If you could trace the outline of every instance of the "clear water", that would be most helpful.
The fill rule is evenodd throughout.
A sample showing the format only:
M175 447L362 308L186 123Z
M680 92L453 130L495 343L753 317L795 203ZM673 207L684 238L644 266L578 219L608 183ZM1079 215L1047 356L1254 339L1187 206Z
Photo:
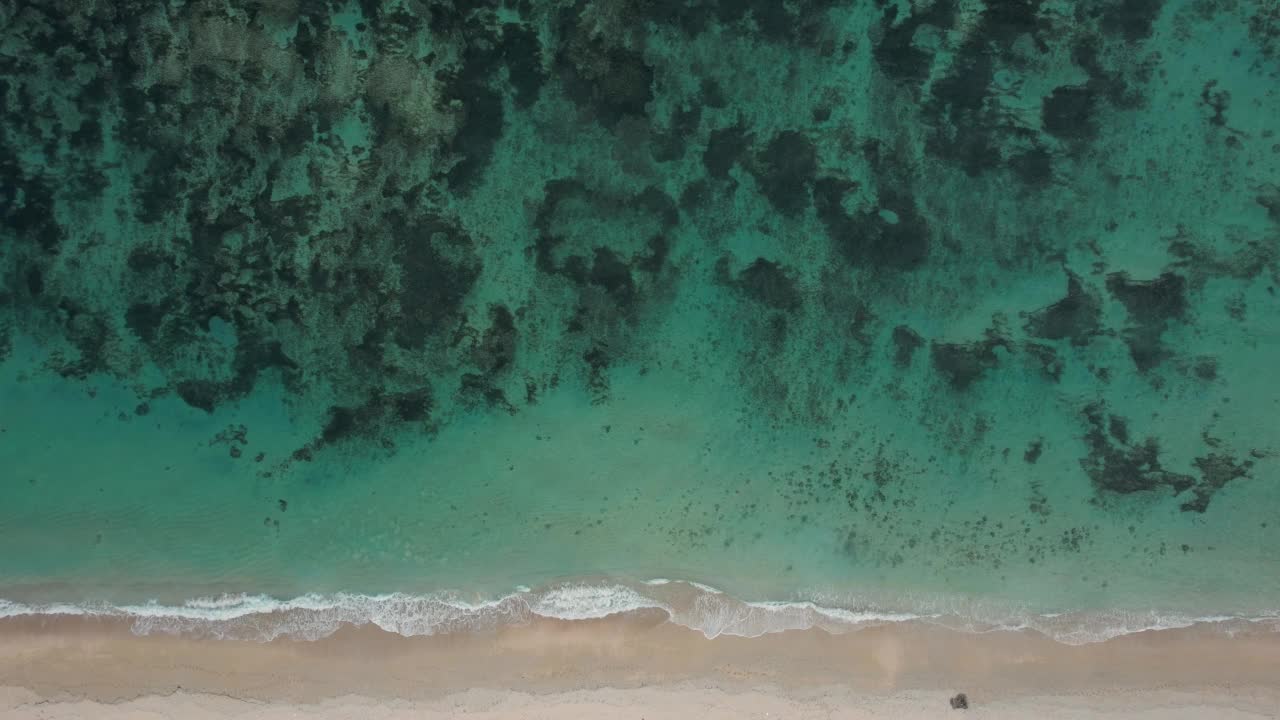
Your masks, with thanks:
M647 578L698 580L746 601L797 601L873 615L947 615L949 622L1067 615L1098 618L1271 617L1280 606L1280 485L1277 481L1280 251L1279 18L1269 2L913 3L593 4L209 3L139 9L3 9L0 258L0 583L9 613L164 604L227 593L236 618L309 593L353 618L388 612L349 599L391 593L473 606L514 594L526 610L552 601L594 608L657 606L692 612L712 601L662 597ZM776 623L838 624L811 615ZM437 611L410 603L396 617Z

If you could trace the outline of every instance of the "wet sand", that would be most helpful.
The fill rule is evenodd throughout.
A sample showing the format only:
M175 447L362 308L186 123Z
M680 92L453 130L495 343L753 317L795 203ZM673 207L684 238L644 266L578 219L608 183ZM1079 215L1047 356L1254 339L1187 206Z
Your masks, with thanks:
M11 618L0 622L0 718L240 717L396 718L400 717L549 718L627 717L646 718L922 718L958 715L948 700L963 691L970 704L966 716L990 718L1196 717L1249 718L1280 717L1280 636L1268 627L1229 636L1211 626L1140 633L1080 646L1063 645L1032 632L962 633L923 624L903 623L835 636L819 630L780 633L752 639L723 636L710 641L698 633L644 614L593 621L540 621L490 632L407 638L376 629L349 627L324 640L257 643L159 635L136 636L123 621L79 617Z

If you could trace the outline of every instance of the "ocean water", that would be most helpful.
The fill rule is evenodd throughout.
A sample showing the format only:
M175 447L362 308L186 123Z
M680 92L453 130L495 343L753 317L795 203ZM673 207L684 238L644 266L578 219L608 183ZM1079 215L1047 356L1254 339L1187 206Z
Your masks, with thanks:
M405 634L465 631L542 616L575 619L650 609L711 636L919 620L970 630L1028 626L1070 643L1198 621L1276 625L1280 604L1280 13L1272 0L982 0L505 2L216 0L181 3L47 2L0 6L0 615L90 613L133 617L135 631L255 638L324 636L345 624L372 623Z

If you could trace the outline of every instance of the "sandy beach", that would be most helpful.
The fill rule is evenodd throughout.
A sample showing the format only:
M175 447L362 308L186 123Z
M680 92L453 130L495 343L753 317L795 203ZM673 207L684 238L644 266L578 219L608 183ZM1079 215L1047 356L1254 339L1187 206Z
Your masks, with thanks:
M1082 646L1065 646L1031 632L967 634L921 624L904 623L840 635L817 631L792 631L752 639L725 637L709 640L695 632L664 622L656 614L573 622L547 620L485 633L406 638L376 629L349 628L321 641L260 643L133 635L123 621L85 618L8 619L0 623L0 718L445 718L925 718L967 716L987 718L1259 718L1280 716L1280 637L1269 629L1230 637L1208 626L1140 633ZM964 691L969 710L952 710L949 698Z

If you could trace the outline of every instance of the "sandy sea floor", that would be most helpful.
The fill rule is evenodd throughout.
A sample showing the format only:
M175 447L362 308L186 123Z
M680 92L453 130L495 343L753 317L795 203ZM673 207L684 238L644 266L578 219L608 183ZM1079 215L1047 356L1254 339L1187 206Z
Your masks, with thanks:
M9 619L0 625L0 718L427 718L450 717L497 718L926 718L955 716L949 698L964 691L970 704L965 717L1002 718L1256 718L1280 716L1280 636L1269 630L1229 636L1207 626L1134 634L1088 645L1066 646L1030 632L965 634L926 625L902 623L837 636L817 630L780 633L752 639L723 637L712 640L644 614L583 622L541 621L486 633L407 638L375 629L347 629L320 641L247 642L195 640L178 636L135 636L121 622L81 618Z

